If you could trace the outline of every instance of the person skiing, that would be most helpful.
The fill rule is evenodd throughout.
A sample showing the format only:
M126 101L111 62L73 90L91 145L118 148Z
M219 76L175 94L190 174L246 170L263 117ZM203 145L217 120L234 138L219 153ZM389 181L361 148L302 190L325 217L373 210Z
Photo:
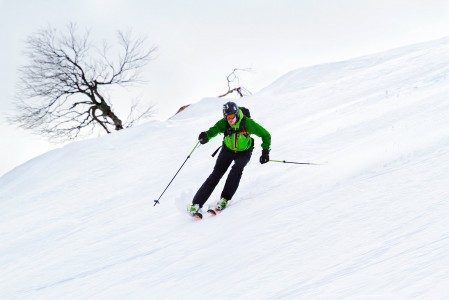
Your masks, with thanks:
M201 144L205 144L211 139L221 133L224 134L223 144L212 172L196 193L188 210L191 215L198 219L202 219L201 209L231 164L234 163L227 177L220 199L213 209L207 211L214 215L226 208L227 205L234 195L239 185L242 175L243 170L249 161L251 157L254 146L254 139L249 135L254 134L262 139L262 154L259 160L262 165L269 161L269 156L271 141L271 136L268 131L249 117L249 111L244 108L239 108L235 102L228 102L223 105L223 118L219 120L216 124L207 130L200 133L198 139ZM248 115L247 117L244 112Z

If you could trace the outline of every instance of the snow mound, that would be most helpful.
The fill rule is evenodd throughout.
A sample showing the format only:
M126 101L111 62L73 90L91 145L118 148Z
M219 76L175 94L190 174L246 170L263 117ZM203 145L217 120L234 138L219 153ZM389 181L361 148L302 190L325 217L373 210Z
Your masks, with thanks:
M213 98L203 99L166 122L152 122L98 139L74 143L31 160L0 178L0 299L197 299L444 299L449 297L449 236L447 175L449 171L449 134L447 117L449 110L449 38L346 61L304 68L290 72L257 94L237 101L240 105L250 108L253 118L272 133L271 159L317 163L321 165L297 165L278 163L258 164L261 140L256 137L256 147L231 206L216 217L196 222L182 211L212 169L215 161L209 155L222 143L219 137L195 149L198 133L213 125L221 116L221 106L227 99ZM191 156L157 206L152 206L192 150ZM224 184L224 178L210 198L210 202L216 201Z

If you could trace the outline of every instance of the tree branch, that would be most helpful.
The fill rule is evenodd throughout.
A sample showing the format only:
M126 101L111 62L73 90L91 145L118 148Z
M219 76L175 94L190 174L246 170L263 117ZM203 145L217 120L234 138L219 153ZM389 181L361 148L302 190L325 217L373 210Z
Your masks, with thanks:
M115 131L132 126L135 120L142 117L151 115L152 107L146 108L138 117L125 124L115 113L105 94L108 88L114 86L123 86L141 82L140 73L150 60L152 54L156 51L156 47L149 48L145 47L145 38L132 39L131 34L125 34L119 31L117 35L119 52L113 53L104 41L101 52L90 40L90 34L87 30L84 35L79 35L75 24L69 24L66 34L57 34L56 30L50 28L36 32L27 39L26 53L28 57L29 63L19 69L20 75L15 104L16 112L15 116L9 118L10 123L48 137L49 139L68 140L74 139L86 134L92 133L97 124L107 133L111 133L110 125ZM130 116L137 108L132 106Z

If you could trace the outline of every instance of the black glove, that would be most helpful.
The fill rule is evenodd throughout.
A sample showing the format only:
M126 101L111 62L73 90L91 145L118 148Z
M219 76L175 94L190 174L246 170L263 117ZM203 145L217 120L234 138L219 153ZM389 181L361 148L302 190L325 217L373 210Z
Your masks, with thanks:
M208 141L207 133L205 132L201 132L198 138L198 140L199 140L201 144L206 144Z
M262 152L262 154L260 158L260 163L263 164L267 163L269 160L269 151L271 151L267 149L263 149Z

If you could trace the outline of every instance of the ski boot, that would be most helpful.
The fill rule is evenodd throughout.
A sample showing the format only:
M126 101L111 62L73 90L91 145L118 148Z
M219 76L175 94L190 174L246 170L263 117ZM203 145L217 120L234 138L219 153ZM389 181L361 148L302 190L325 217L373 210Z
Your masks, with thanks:
M209 209L208 212L209 213L212 215L216 215L217 213L222 211L223 210L227 207L227 202L229 201L224 198L221 198L216 204L214 209Z
M188 206L188 211L190 215L194 218L199 220L203 217L200 211L201 211L201 207L200 209L199 204L192 204Z

